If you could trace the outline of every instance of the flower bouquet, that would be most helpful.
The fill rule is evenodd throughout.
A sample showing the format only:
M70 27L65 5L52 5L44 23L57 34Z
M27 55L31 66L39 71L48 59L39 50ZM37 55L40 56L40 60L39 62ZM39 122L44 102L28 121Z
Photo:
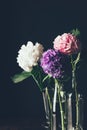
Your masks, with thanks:
M78 38L78 37L80 33L78 29L74 30L74 29L69 33L65 33L56 37L53 42L53 48L51 48L44 52L44 48L42 44L37 43L34 45L30 40L26 45L22 45L22 46L18 53L17 62L19 65L24 71L20 74L16 74L12 79L14 83L18 83L31 76L35 81L41 92L43 97L44 106L46 115L46 123L45 127L49 130L58 130L56 129L65 130L83 130L83 113L82 115L83 109L83 100L81 96L78 92L77 86L77 78L76 80L77 72L77 68L80 60L81 50L81 44ZM68 85L68 82L71 81L71 85L69 91L66 90L65 85L66 81Z

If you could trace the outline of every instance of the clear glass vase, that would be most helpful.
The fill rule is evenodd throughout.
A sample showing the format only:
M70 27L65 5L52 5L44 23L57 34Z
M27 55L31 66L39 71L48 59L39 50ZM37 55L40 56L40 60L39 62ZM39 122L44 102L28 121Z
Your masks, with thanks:
M43 100L45 113L45 117L46 121L44 125L44 127L48 130L52 130L53 123L52 114L52 103L54 91L53 89L49 89L45 88L42 92ZM54 123L55 123L55 122L54 121Z
M46 117L45 115L46 119L46 122L44 126L47 130L62 130L61 127L60 112L59 108L59 104L58 97L57 89L55 86L55 89L48 89L46 88L42 93L44 105L45 113ZM62 90L61 92L61 98L60 99L62 103L64 114L64 118L65 126L63 127L66 127L66 97L64 92Z
M44 106L46 117L46 122L44 126L46 129L47 130L83 130L83 99L81 95L79 93L78 96L78 105L76 109L76 103L74 95L71 93L67 94L63 91L60 92L60 98L62 107L62 111L60 111L60 107L58 97L58 91L55 90L57 89L49 89L49 91L46 87L45 89L42 93L43 98ZM61 112L63 112L63 121L62 123L61 116ZM62 124L63 122L63 126L62 128Z
M66 106L67 110L66 108L67 112L67 130L83 130L83 118L84 112L83 114L84 110L83 112L83 106L84 104L83 99L81 95L81 94L76 95L78 96L77 105L76 103L74 95L71 93L70 92L67 96L67 101Z

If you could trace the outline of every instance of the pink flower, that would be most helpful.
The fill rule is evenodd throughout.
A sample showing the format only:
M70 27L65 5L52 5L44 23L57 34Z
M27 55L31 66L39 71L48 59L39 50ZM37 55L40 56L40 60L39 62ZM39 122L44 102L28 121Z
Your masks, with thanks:
M56 37L53 43L54 43L54 49L60 51L62 53L69 55L76 53L78 53L78 52L80 49L80 43L76 37L76 36L73 35L69 33L66 33L62 34L60 37L60 35Z

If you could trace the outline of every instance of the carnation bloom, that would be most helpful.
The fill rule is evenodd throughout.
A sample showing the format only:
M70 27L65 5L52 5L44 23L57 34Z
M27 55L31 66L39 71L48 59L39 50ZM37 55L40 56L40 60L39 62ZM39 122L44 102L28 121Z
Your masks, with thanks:
M33 44L30 40L27 44L28 45L22 45L20 50L18 52L17 62L22 69L28 72L31 72L33 68L34 65L35 67L38 63L38 62L42 55L43 51L43 46L41 44L37 43L34 45Z
M59 51L65 54L70 55L75 53L79 53L78 52L80 49L80 43L76 37L76 36L73 35L69 33L66 33L62 34L60 37L60 35L56 37L53 43L54 43L54 49Z
M59 52L52 49L48 49L50 50L45 51L42 56L41 61L41 67L42 67L44 72L47 74L48 74L54 78L63 78L64 72L64 66L65 68L64 64L66 64L64 62L66 58L63 56L65 55L63 55Z

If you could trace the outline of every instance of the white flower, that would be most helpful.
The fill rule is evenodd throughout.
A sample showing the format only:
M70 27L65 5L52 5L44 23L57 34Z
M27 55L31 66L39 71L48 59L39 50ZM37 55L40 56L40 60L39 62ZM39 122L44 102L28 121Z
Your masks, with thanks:
M22 69L28 72L31 72L33 68L34 65L35 67L38 63L38 62L42 55L43 51L43 46L41 44L37 43L34 45L33 44L30 40L27 44L28 45L22 45L20 50L18 52L17 62Z

